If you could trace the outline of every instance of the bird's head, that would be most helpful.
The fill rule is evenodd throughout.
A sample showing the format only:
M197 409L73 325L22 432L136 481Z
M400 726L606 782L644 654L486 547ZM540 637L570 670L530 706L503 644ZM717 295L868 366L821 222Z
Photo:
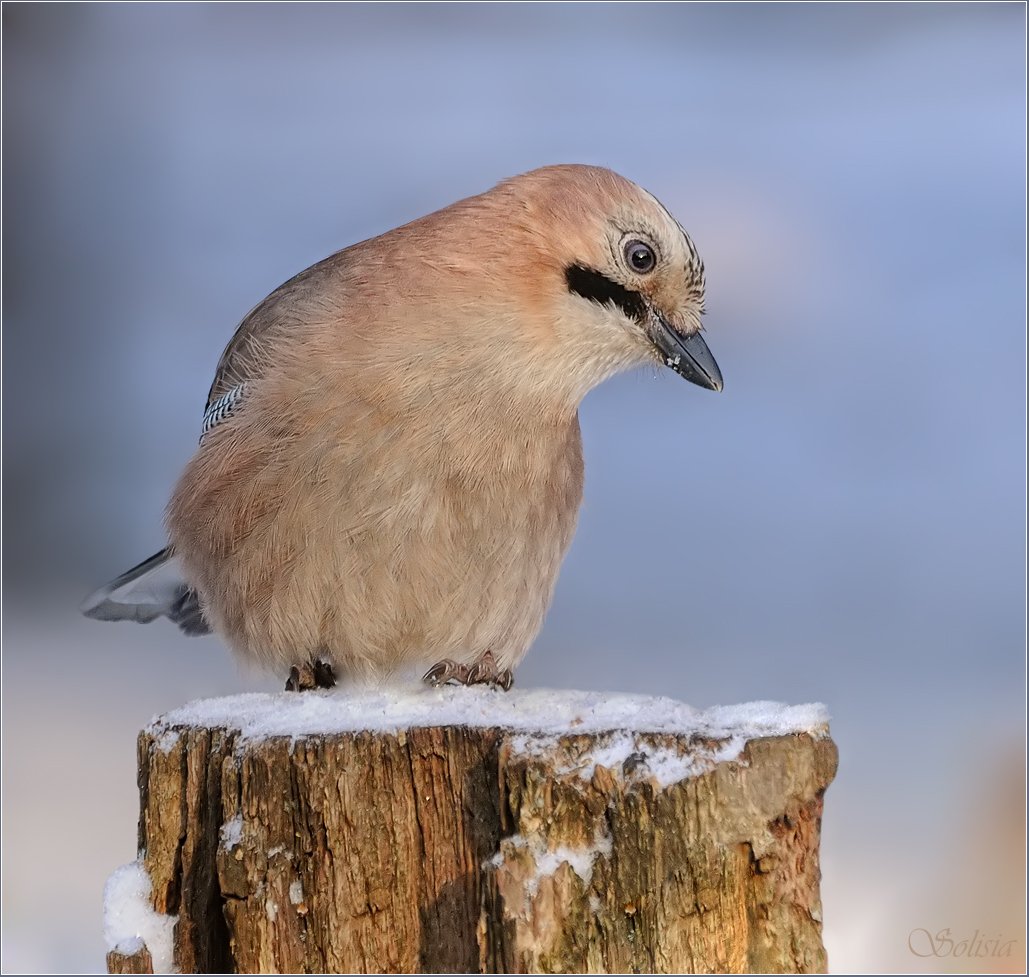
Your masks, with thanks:
M606 169L566 164L537 170L502 183L494 192L512 207L529 260L522 289L523 301L534 309L562 350L565 367L578 372L584 389L623 369L658 362L705 389L722 390L722 376L701 334L705 284L703 263L690 237L656 198L637 185Z

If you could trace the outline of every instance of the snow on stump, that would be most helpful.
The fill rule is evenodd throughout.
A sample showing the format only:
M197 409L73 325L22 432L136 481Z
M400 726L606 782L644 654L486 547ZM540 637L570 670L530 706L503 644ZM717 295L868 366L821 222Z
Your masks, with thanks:
M425 691L248 695L197 702L156 719L139 735L139 860L112 875L104 901L109 971L401 973L604 972L824 972L818 853L823 796L838 760L823 707L758 703L700 711L667 699L596 693L445 688Z

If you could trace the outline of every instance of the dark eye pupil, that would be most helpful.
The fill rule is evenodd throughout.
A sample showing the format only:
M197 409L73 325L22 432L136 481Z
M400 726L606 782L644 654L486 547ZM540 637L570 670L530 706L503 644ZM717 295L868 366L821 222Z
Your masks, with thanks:
M652 269L655 263L655 257L651 248L645 244L638 242L633 242L626 249L629 262L633 269L639 272L646 272Z

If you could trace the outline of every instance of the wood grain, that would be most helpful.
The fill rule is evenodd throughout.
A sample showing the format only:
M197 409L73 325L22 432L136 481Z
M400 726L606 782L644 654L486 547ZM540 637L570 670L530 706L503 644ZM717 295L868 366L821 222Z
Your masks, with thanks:
M824 792L836 771L837 755L832 739L804 734L750 740L735 761L711 761L720 744L688 736L618 732L558 736L462 727L414 728L397 733L347 733L245 740L229 729L188 727L139 736L140 845L156 911L177 916L174 959L181 972L299 973L702 972L824 972L818 852ZM110 973L150 972L149 953L108 956ZM608 767L601 762L615 738L634 737L631 753ZM665 785L668 758L697 768L691 775Z

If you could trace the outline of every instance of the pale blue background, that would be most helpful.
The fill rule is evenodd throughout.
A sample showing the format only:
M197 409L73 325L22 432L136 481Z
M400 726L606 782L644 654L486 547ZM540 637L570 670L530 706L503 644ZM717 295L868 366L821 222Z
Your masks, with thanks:
M826 937L834 970L926 967L905 945L912 927L961 926L956 910L929 905L939 892L993 880L981 859L960 882L961 819L1018 780L1024 694L1025 8L1008 6L173 7L4 5L4 969L101 969L100 891L106 872L135 855L134 733L154 713L196 696L278 684L239 672L217 639L185 640L168 625L103 627L75 615L84 592L162 546L161 514L174 479L193 448L214 363L241 316L278 283L328 253L540 164L573 160L608 165L653 190L686 225L708 265L708 337L727 382L716 396L666 374L625 375L593 393L583 407L588 486L579 531L544 632L518 676L519 683L663 693L701 705L765 698L828 703L843 765L827 798L824 855Z

